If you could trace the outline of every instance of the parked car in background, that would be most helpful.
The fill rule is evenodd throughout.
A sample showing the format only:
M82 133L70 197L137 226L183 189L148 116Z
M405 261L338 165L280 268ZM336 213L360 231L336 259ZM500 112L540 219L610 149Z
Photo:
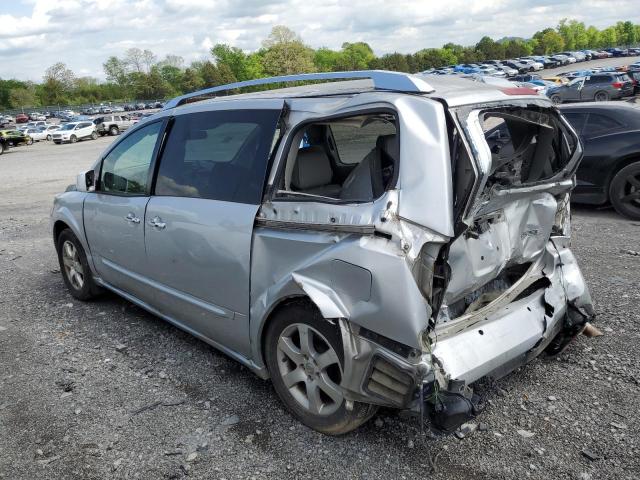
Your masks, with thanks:
M72 297L86 302L107 288L216 347L271 383L287 410L308 427L333 435L348 433L370 419L380 406L424 414L432 428L451 432L478 413L480 399L472 390L474 382L497 372L502 376L544 353L559 354L595 315L588 289L570 247L569 198L582 153L579 139L548 100L512 88L510 93L457 78L382 72L348 72L372 80L371 86L345 81L206 99L210 89L173 99L162 110L116 140L67 192L55 196L50 225L63 281ZM516 134L512 142L495 142L489 131L496 125ZM345 80L342 73L295 76L293 80ZM281 77L244 83L249 86L283 82ZM232 93L235 85L215 89Z
M518 73L526 73L532 71L533 71L533 67L525 63L511 60L508 60L503 62L503 64L518 71Z
M564 85L568 83L570 81L566 77L554 76L550 77L543 77L543 80L552 82L558 85Z
M565 85L559 85L547 90L547 95L553 103L558 104L565 102L602 101L621 98L633 95L633 83L627 75L619 73L600 73L589 76L577 77Z
M515 76L519 74L518 70L503 64L499 64L495 66L496 69L501 71L505 73L506 77L510 78Z
M510 78L511 81L522 82L528 82L532 80L540 80L541 76L538 74L534 74L528 73L530 74L521 74L514 77Z
M15 122L16 124L23 123L27 123L29 120L29 116L25 114L21 113L19 114L17 114L15 118Z
M87 139L92 139L94 140L98 138L98 134L92 121L81 121L79 122L72 122L64 124L60 129L52 134L52 139L54 143L59 144L67 142L74 143L80 140Z
M107 115L93 119L93 123L95 124L97 133L100 135L117 135L121 132L126 130L133 125L133 124L129 117L124 115Z
M640 109L625 102L606 102L569 105L561 105L561 111L581 137L584 148L584 156L577 173L577 185L572 194L572 200L578 203L601 205L610 202L619 214L640 221Z
M570 62L569 57L565 55L559 54L555 54L557 55L552 55L550 58L555 61L556 61L559 66L564 66L569 64Z
M54 138L52 136L54 132L58 131L62 126L60 125L49 125L44 128L46 135L46 140L50 141Z
M26 145L31 145L34 140L25 133L18 130L0 130L0 134L6 141L7 145L11 146Z
M640 70L636 70L638 71L627 71L626 75L630 78L633 83L633 91L634 95L640 94Z
M626 49L616 48L608 48L604 50L608 52L614 57L624 57L628 55L628 51Z
M30 137L33 141L40 141L47 140L47 132L42 128L28 128L24 133Z

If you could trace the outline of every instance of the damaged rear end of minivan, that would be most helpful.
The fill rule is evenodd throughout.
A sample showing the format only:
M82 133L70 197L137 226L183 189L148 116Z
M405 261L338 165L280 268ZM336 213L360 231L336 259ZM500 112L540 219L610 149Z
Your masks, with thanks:
M436 256L417 259L433 285L425 295L433 310L431 323L423 339L429 369L414 407L429 417L433 428L450 432L478 412L482 404L469 385L483 377L499 378L544 352L556 355L577 335L594 316L590 294L570 247L570 193L574 185L574 174L583 153L578 136L558 112L546 101L532 97L449 108L450 145L454 196L455 236Z

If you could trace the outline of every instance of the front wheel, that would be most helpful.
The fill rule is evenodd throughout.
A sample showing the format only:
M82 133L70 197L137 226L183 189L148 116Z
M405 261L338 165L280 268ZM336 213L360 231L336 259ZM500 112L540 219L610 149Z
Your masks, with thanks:
M286 407L300 422L313 429L326 434L339 435L353 430L365 422L375 414L377 406L355 402L351 410L347 409L342 390L339 386L342 379L344 360L344 354L339 328L323 318L314 306L302 303L293 304L277 313L268 328L265 341L265 354L267 366L276 392Z
M95 132L92 132L91 137L92 140L96 140L98 137L98 136L97 132L93 131Z
M70 142L72 143L76 143L78 140L76 136L74 135L73 134L70 138Z
M46 139L47 141L51 141L52 139L52 135L48 134L50 135L47 135Z
M610 184L609 191L610 202L618 213L631 219L640 220L640 161L623 168L615 175Z
M31 138L30 138L26 141L26 145L32 145L34 142L35 141Z
M83 301L92 299L101 293L101 289L94 282L91 271L88 264L84 250L78 239L70 229L64 229L58 237L56 244L60 268L64 282L73 297Z
M114 126L112 126L109 131L109 133L111 136L115 136L118 135L119 131L118 127Z

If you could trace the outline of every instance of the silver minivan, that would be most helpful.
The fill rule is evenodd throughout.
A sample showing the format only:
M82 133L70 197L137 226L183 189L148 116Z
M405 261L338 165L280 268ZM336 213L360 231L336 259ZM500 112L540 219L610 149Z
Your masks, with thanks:
M106 288L221 350L272 383L283 404L305 425L330 435L348 432L369 419L380 406L409 410L440 431L452 431L481 410L482 402L473 391L473 383L484 377L499 378L544 352L554 356L595 317L589 293L570 247L570 194L582 152L577 135L549 100L527 89L495 87L457 78L365 71L311 74L263 79L212 88L178 97L118 138L76 182L53 201L52 231L64 281L73 297L89 301ZM294 81L307 85L238 95L239 88Z

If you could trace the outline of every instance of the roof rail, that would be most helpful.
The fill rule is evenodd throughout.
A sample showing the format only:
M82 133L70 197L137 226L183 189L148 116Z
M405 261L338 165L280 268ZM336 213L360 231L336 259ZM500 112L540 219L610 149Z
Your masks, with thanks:
M327 72L290 75L256 79L208 88L173 98L166 103L164 109L170 109L186 103L188 99L245 87L277 83L306 81L352 79L372 79L375 90L382 90L415 93L430 93L436 91L433 87L419 77L405 73L381 70L366 70L361 71Z

